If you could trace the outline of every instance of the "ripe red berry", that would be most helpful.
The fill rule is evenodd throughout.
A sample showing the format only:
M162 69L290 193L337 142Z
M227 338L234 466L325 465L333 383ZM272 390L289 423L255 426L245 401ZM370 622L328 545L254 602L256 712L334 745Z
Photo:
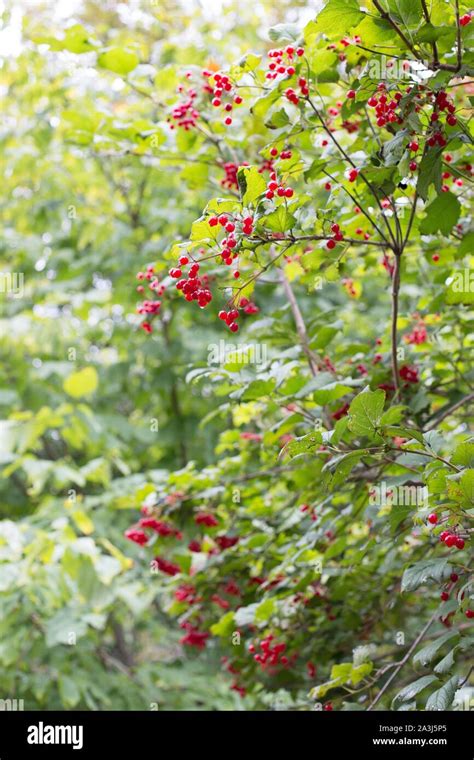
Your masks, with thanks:
M331 231L334 233L336 233L340 231L340 226L336 223L335 223L331 225Z
M336 247L336 243L335 240L331 239L327 241L326 246L327 248L331 250L335 248Z
M225 321L227 317L227 312L224 310L220 310L218 314L219 319Z
M474 610L468 609L467 611L466 609L465 616L469 619L470 619L474 618Z
M217 225L218 223L218 218L215 216L211 216L208 221L210 226L212 227Z
M449 594L447 591L443 591L440 596L441 600L443 601L447 601L449 598Z
M224 124L228 126L232 124L232 119L231 117L228 117L224 120Z
M278 156L278 149L274 147L270 150L270 154L273 158L274 157Z
M236 280L237 279L240 277L240 272L237 270L233 272L233 276Z
M331 184L332 183L327 182L324 187L326 191L330 191L332 187Z
M409 150L413 152L417 152L419 148L419 144L415 141L411 141L408 146Z
M441 259L440 258L439 254L433 254L432 257L432 261L436 263L437 262Z
M447 124L451 126L455 126L457 123L457 118L453 115L449 115L446 120Z
M452 572L450 576L450 580L454 583L459 579L459 577L456 573Z
M447 538L450 534L449 535L449 531L442 531L439 537L440 541L445 542Z
M459 21L460 25L464 27L465 26L469 24L471 20L471 16L470 14L466 14L461 17L460 17Z
M461 550L464 548L465 544L464 538L458 537L455 539L455 544L457 549Z
M350 182L354 182L357 179L358 173L357 169L351 169L349 173L348 178Z
M232 222L228 222L225 227L225 230L230 233L234 231L235 230L235 226Z
M294 192L292 188L286 188L285 191L285 197L290 198L293 196Z
M409 167L410 171L416 171L417 169L417 164L415 161L411 161L409 164Z
M296 49L296 54L300 57L304 55L304 48L300 47Z
M454 535L450 534L449 533L444 542L449 548L453 547L456 543L456 538Z
M352 99L354 99L356 95L356 94L355 90L349 90L347 94L347 98Z
M269 190L265 193L265 197L268 199L273 199L275 193L270 190Z
M432 524L436 524L438 521L438 516L436 513L432 513L428 515L428 522L430 522Z
M183 255L179 259L179 264L183 266L187 265L189 263L189 259L188 257Z
M236 332L239 330L239 326L235 323L233 323L229 325L229 329L233 332L235 333Z
M212 101L212 105L215 107L219 107L221 104L221 100L218 98L214 98Z

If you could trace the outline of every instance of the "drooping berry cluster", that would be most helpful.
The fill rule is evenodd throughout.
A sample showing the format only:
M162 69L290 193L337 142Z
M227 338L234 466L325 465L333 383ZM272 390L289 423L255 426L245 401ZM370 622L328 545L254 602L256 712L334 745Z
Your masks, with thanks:
M142 322L141 326L146 332L151 333L153 329L149 317L156 316L160 311L162 304L160 300L146 300L146 299L137 306L137 314L148 316L146 320ZM154 265L148 265L145 272L141 271L137 273L136 277L140 282L147 281L149 282L148 288L158 295L162 295L165 291L165 287L154 274ZM145 285L139 284L136 289L138 293L145 293Z
M270 173L270 177L265 195L268 200L274 199L275 195L282 198L291 198L294 194L292 187L287 187L283 182L278 180L277 173L274 169ZM293 156L291 150L286 150L279 152L277 148L272 148L270 151L272 158L276 158L279 154L280 159L285 160L289 159Z
M279 666L287 667L290 662L289 658L283 653L286 651L286 645L284 642L280 643L273 643L274 638L273 634L269 634L257 644L261 651L254 654L254 660L261 665L262 670L266 669L269 666L274 667ZM256 652L256 647L254 644L250 644L248 649L250 653Z
M235 86L231 81L228 75L217 73L212 73L209 78L209 83L212 89L212 106L216 108L221 108L224 112L224 117L223 122L226 127L232 125L232 118L231 114L235 106L239 106L243 103L243 99L241 95L237 93Z
M291 77L295 75L296 71L295 63L299 57L304 56L304 48L300 47L296 47L289 45L283 49L273 49L268 52L268 58L271 60L268 64L268 70L266 74L266 79L270 80L274 80L280 77Z
M308 82L306 78L302 76L298 78L298 86L300 91L298 95L295 89L290 87L285 90L285 96L289 102L290 102L296 106L299 102L300 97L304 97L309 95L309 86Z

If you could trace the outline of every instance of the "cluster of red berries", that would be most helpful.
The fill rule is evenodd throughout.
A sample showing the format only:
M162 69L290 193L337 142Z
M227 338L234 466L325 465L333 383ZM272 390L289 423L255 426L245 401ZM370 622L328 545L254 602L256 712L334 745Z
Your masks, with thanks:
M187 266L190 262L188 255L182 255L179 259L179 267L170 269L169 272L170 277L178 280L176 286L177 290L182 291L187 301L197 301L199 308L205 308L212 300L212 294L208 286L208 275L198 276L200 264L194 261L190 267L187 278L183 277L183 268Z
M266 666L276 666L280 665L284 667L288 666L290 660L284 653L286 650L286 643L276 643L272 644L274 638L273 634L269 634L259 642L259 648L261 649L261 653L255 653L254 658L255 662L259 663L264 670ZM252 653L256 652L256 648L254 644L250 644L248 648L249 652Z
M165 290L165 286L161 284L154 274L154 267L151 263L147 267L145 272L139 271L136 276L140 282L149 281L149 289L161 296ZM137 308L137 313L141 315L155 316L159 313L162 303L158 300L144 300ZM148 319L141 323L141 328L150 334L153 328L151 323ZM136 289L138 293L144 293L145 289L144 285L140 284Z
M224 119L224 125L229 127L232 123L232 118L230 114L232 113L234 106L243 104L243 98L235 92L235 88L228 76L220 73L213 73L209 78L213 80L214 84L212 91L212 106L216 108L222 108L225 114Z
M419 345L427 342L427 332L426 327L422 319L419 318L418 324L413 328L412 332L404 336L404 339L406 343L414 345Z
M458 574L453 572L452 574L451 572L450 579L451 583L450 583L446 585L444 590L440 593L440 598L443 602L448 600L450 595L450 591L453 585L457 582L459 578Z
M291 198L294 194L292 187L286 187L284 183L278 180L276 171L272 170L270 173L270 177L267 186L265 197L269 200L273 199L276 195L282 198ZM291 158L292 154L290 150L280 151L279 157L284 160ZM270 154L274 157L278 156L278 151L276 148L272 148Z
M258 313L259 309L255 304L245 297L239 300L239 308L234 308L228 311L224 310L219 311L218 316L229 328L231 332L238 332L239 328L236 322L240 315L239 309L243 309L244 313L248 315L252 315Z
M186 603L190 605L194 604L199 599L196 595L196 591L195 587L190 584L181 584L174 592L174 598L179 602Z
M164 573L172 577L182 572L180 566L166 559L159 556L157 556L152 560L151 565L152 569L156 570L157 569Z
M418 368L414 366L404 365L400 368L399 374L401 378L408 383L418 383L419 379Z
M299 103L300 96L305 97L309 95L309 86L308 82L306 78L302 76L298 78L298 86L300 91L300 95L291 87L286 89L284 94L288 101L295 105Z
M177 126L182 128L188 131L195 126L200 115L195 105L195 101L197 97L197 92L195 88L191 87L186 90L183 85L178 85L178 92L186 97L174 107L171 115ZM170 129L174 129L176 125L172 123L170 125Z
M194 520L197 525L204 525L207 527L213 527L218 526L219 522L215 516L209 513L200 512L195 516Z
M330 250L335 249L337 242L344 241L344 236L342 230L341 232L340 227L337 223L331 224L331 232L333 233L333 237L329 239L326 243L326 247Z
M442 531L439 537L441 542L442 542L449 548L455 547L459 550L464 549L465 545L465 540L460 536L448 530L444 530L446 531Z
M389 123L395 123L402 124L404 120L402 116L396 113L396 109L398 108L403 96L401 92L396 92L391 100L385 92L385 83L380 83L377 88L381 93L377 98L375 94L369 98L367 102L367 106L375 108L377 126L382 127ZM351 92L349 92L347 97L351 97Z
M180 640L181 645L192 646L201 649L205 648L207 639L208 639L210 634L207 632L200 631L198 628L188 621L183 621L179 626L187 632Z
M225 177L220 181L221 186L227 189L238 189L238 183L237 174L239 165L232 162L227 162L223 164L223 168L225 172ZM240 166L248 166L248 162L243 162Z
M266 79L273 80L280 76L292 77L296 72L295 64L296 60L295 57L302 57L304 54L304 48L300 47L296 47L289 45L284 49L273 49L268 52L268 58L271 59L268 65L268 71L266 74Z

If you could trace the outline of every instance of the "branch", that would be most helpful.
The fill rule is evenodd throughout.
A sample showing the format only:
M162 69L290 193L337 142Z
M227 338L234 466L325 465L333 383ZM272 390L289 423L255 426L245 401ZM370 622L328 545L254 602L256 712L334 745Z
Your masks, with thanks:
M392 279L392 307L391 330L391 359L393 379L397 393L400 388L400 382L398 366L397 347L397 331L398 313L399 301L400 279L400 275L401 253L395 253L395 266Z
M420 54L416 51L411 43L395 21L391 17L389 13L384 10L378 0L373 0L373 3L376 9L378 10L384 20L385 19L391 25L394 30L403 41L408 49L409 49L417 60L422 60Z
M437 416L426 426L425 431L426 432L435 428L439 424L447 417L449 416L455 411L462 406L474 400L474 393L470 393L459 400L453 404L445 406Z
M439 611L437 609L412 644L403 658L398 664L392 675L390 677L386 682L378 694L366 710L370 712L373 708L380 700L392 682L409 659L412 653L424 637L437 616Z
M318 362L315 356L309 346L309 339L303 317L288 279L283 270L279 267L278 272L279 278L291 308L301 346L307 358L311 373L314 377L318 371Z
M459 4L458 0L455 0L455 13L456 17L457 39L457 66L456 70L459 71L462 65L462 49L461 32L460 17L459 8Z
M435 39L431 44L433 53L433 64L436 68L439 64L439 58L437 46ZM421 0L421 4L425 20L429 24L430 22L430 18L427 6L426 4L426 0Z

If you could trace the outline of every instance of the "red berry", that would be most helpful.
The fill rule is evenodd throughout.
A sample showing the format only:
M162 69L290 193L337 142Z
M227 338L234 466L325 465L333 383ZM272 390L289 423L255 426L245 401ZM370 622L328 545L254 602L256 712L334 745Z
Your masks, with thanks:
M432 257L433 262L437 262L441 259L440 258L439 254L433 254Z
M225 230L230 233L234 231L235 230L235 226L232 222L228 222L225 227Z
M226 320L227 316L227 312L224 310L220 310L218 314L219 319L224 320L222 321Z
M460 550L461 550L464 548L465 544L465 542L463 538L459 537L457 537L455 541L456 548Z
M232 119L231 117L228 117L224 120L224 124L228 126L232 124Z
M237 270L233 272L233 276L236 280L237 279L240 277L240 272Z
M411 141L408 146L409 150L413 152L417 152L419 148L419 144L415 141Z
M277 148L273 148L270 150L270 154L273 158L274 157L278 156L278 152L279 152Z
M356 92L353 90L349 90L347 94L347 98L352 99L354 99L356 95Z
M218 218L215 216L211 216L208 221L210 226L212 227L217 225L218 223Z
M450 576L450 580L454 583L459 579L459 577L456 573L452 572Z
M357 179L358 173L357 169L351 169L349 173L348 178L350 182L354 182Z
M471 20L471 16L470 14L466 14L461 17L460 17L459 21L460 25L464 27L465 26L469 24Z
M285 191L285 197L290 198L293 196L294 192L292 188L286 188Z
M456 543L456 538L454 535L450 534L446 537L446 538L444 542L449 548L453 547Z
M214 98L212 101L212 105L215 107L219 107L221 104L221 100L218 98Z
M457 118L453 115L449 115L446 120L447 124L451 126L455 126L457 123Z
M436 524L438 521L438 516L436 513L432 513L428 515L428 522L430 522L432 524Z
M326 246L327 248L331 250L335 248L336 246L336 242L333 240L331 239L327 241Z
M233 323L229 325L229 329L233 332L235 333L236 332L239 330L239 326L235 323Z
M447 601L449 598L449 593L445 591L443 591L440 596L441 600L443 601Z
M334 233L336 233L340 231L340 226L336 223L335 223L331 225L331 231Z
M189 263L189 259L188 257L183 255L179 259L179 264L183 266L187 265Z
M331 183L328 182L327 184L326 182L324 187L326 191L330 191L332 186L331 187Z
M296 54L300 57L304 55L304 48L300 47L296 49ZM466 23L468 23L467 21Z
M465 616L469 619L470 619L474 618L474 610L468 609L467 611L466 609Z
M411 161L409 164L409 167L410 171L416 171L417 169L417 164L415 161Z

